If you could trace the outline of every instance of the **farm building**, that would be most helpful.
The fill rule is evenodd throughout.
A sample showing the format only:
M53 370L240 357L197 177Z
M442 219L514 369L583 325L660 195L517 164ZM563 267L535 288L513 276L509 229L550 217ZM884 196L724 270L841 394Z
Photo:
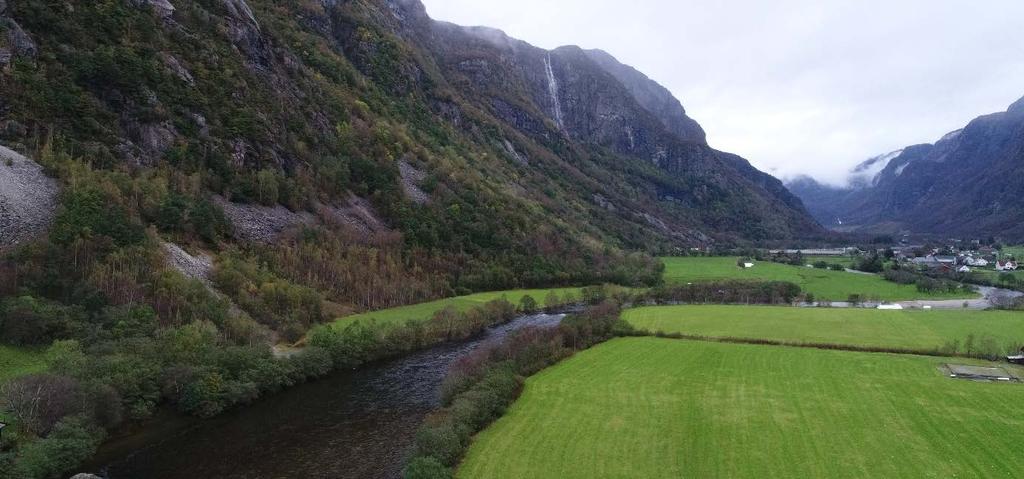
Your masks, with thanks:
M1009 260L1011 261L997 261L995 268L998 271L1014 271L1018 269L1018 265L1015 261Z

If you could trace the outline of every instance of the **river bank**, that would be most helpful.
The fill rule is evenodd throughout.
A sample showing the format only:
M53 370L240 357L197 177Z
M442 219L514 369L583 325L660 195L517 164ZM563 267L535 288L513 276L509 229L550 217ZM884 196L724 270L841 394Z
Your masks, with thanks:
M113 479L154 478L197 478L305 477L314 478L396 478L412 450L414 436L424 417L439 406L439 387L450 365L460 358L485 344L498 341L521 328L555 326L564 314L538 314L520 317L506 324L489 329L480 337L465 342L445 344L401 358L372 365L353 371L338 371L321 380L295 387L209 420L201 421L188 418L163 417L139 432L110 441L102 447L87 468Z

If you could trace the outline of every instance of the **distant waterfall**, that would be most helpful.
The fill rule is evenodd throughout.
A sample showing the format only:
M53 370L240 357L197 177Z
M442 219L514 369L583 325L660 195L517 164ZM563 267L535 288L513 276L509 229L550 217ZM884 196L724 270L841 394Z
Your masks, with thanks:
M544 60L545 69L548 82L549 95L553 106L553 111L556 123L560 129L564 129L564 124L562 111L559 99L558 84L553 71L550 52L549 52Z

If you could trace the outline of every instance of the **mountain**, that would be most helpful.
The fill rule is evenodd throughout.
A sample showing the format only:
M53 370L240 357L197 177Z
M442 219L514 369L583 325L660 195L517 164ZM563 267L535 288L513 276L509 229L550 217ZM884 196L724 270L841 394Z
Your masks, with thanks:
M991 235L1017 240L1024 237L1024 226L1020 222L1024 208L1024 99L1020 99L1003 112L978 117L962 129L949 133L933 144L915 145L871 160L855 168L848 187L832 187L818 184L809 178L799 178L789 183L791 190L811 206L812 214L823 224L830 227L871 232L898 233L903 232L962 236Z
M411 199L438 209L457 196L490 194L497 203L534 205L532 221L547 223L558 217L578 236L629 248L661 248L746 239L790 238L820 231L797 202L776 180L751 168L746 161L709 148L701 128L666 89L605 53L567 46L548 52L488 28L463 27L431 20L418 0L324 1L290 5L244 0L199 1L129 0L116 19L104 18L92 8L76 10L63 3L17 2L5 7L10 40L1 55L8 83L0 139L30 153L50 138L104 168L139 170L165 167L200 176L205 189L240 202L254 202L258 173L288 187L287 198L277 198L289 208L310 210L315 202L335 202L349 193L371 198L392 225L403 222L393 214L411 197L399 198L386 191L409 189L402 170L430 183L435 202ZM133 35L123 35L126 25L137 29Z

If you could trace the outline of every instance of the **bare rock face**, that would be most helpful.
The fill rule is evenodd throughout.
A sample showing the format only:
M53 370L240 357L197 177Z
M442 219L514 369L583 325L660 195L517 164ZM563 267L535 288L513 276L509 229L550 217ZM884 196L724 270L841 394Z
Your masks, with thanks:
M0 248L16 245L34 238L44 233L49 226L55 213L59 189L56 182L44 174L41 166L29 159L5 147L0 146Z
M179 59L170 53L162 52L159 57L163 60L165 66L181 80L190 86L195 86L195 81L191 73Z
M193 256L176 244L166 242L162 245L165 252L169 265L189 278L198 280L209 286L213 267L213 258L203 253Z
M399 168L403 190L408 198L412 201L418 204L425 204L429 202L430 196L420 188L420 184L426 179L426 173L413 167L407 160L404 159L399 162Z
M325 221L345 226L365 237L378 233L391 231L370 202L355 195L351 195L344 206L324 205L319 205L317 209L318 213Z
M6 11L6 4L0 6L0 34L6 33L6 39L0 38L0 66L4 66L10 64L13 59L18 57L29 58L35 58L38 52L38 48L30 36L21 27L14 19L4 16Z
M293 212L280 205L270 207L258 205L234 203L215 195L214 200L222 209L234 227L236 236L240 239L265 243L271 242L288 229L303 225L312 225L316 223L315 216L307 212Z

